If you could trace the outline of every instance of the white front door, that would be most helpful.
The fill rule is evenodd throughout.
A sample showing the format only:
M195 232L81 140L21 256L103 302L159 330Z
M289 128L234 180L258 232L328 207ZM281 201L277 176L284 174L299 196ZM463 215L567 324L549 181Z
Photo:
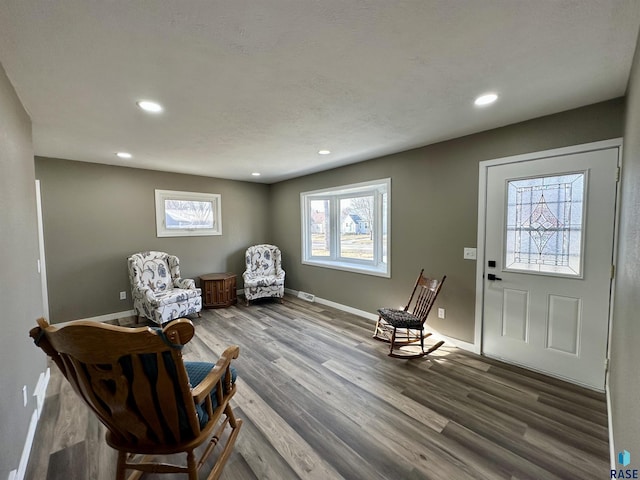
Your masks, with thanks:
M600 390L604 390L607 350L619 151L617 147L496 165L487 167L484 270L483 353L498 358Z

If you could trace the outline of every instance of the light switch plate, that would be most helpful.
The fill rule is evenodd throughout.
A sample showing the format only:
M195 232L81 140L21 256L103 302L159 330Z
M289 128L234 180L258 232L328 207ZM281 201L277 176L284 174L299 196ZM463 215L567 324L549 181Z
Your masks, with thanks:
M476 260L477 256L477 248L465 247L464 250L464 259Z

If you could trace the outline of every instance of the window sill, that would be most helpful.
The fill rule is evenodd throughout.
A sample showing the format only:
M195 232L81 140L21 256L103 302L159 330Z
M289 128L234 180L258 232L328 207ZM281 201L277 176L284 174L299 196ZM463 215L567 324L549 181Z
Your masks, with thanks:
M320 267L339 270L381 277L390 278L390 270L389 266L384 264L379 267L364 265L359 265L347 262L312 260L302 260L301 264Z

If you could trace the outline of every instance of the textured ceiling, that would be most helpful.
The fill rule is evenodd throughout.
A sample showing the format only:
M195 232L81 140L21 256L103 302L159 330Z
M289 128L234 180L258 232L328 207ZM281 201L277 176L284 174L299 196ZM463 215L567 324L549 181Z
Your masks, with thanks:
M143 1L121 0L0 0L0 60L33 122L34 147L36 155L259 182L272 182L392 153L624 95L640 22L639 0L203 0ZM166 107L161 115L148 115L134 106L138 99L155 99ZM475 95L494 90L501 98L492 107L473 107ZM131 160L121 160L113 154L124 150L134 154ZM333 151L329 156L316 154L323 147ZM249 175L255 171L263 173L258 179Z

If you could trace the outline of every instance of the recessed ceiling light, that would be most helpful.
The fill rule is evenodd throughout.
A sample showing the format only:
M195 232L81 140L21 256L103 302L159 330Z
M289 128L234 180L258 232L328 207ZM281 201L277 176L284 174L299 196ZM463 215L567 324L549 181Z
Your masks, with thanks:
M485 106L493 103L497 100L498 96L497 94L493 93L487 93L477 97L473 103L477 106Z
M146 100L142 100L137 102L137 105L143 110L152 113L158 113L163 111L163 108L159 103L151 101Z
M127 152L117 152L116 155L117 156L120 158L124 159L128 159L132 158L132 154L131 154Z
M330 150L324 149L323 150L319 150L318 153L318 154L323 155L328 155L332 152Z
M255 172L251 173L251 175L256 177L262 175L258 172Z

